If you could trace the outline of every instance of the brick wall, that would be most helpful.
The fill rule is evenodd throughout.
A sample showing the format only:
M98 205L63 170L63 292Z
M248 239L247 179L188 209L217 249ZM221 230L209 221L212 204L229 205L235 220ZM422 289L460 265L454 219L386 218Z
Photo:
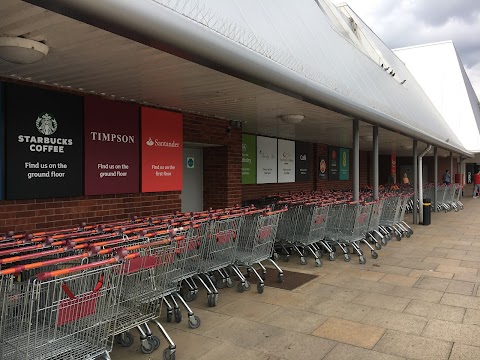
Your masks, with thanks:
M133 215L142 216L148 216L167 213L181 209L180 192L167 192L165 193L135 194L125 194L90 196L71 198L4 201L0 202L0 232L12 230L18 232L62 228L76 226L84 221L90 224L108 222L118 220L127 219Z

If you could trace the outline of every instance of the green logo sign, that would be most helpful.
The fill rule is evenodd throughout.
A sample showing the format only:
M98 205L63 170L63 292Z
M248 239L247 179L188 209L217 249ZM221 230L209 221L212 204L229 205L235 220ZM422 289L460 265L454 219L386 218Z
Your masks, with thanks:
M339 161L338 161L340 165L339 170L340 168L339 176L339 180L349 180L349 149L340 148L339 151Z
M252 135L246 135L245 133L242 137L242 184L256 184L256 167L257 169L256 160L256 136Z

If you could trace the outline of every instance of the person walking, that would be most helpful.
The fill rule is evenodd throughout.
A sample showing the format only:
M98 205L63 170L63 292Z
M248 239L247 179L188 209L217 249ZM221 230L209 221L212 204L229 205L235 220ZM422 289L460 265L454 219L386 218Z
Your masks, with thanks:
M473 198L478 198L478 191L480 191L480 169L474 176L474 183Z
M451 174L450 174L448 169L447 169L444 174L442 178L444 184L446 185L450 185L451 181Z

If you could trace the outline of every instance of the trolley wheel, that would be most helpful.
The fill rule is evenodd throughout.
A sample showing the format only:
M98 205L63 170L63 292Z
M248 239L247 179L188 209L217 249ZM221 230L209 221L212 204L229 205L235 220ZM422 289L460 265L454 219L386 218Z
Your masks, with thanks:
M126 332L121 335L120 336L120 344L124 347L129 347L133 345L134 339L133 335L128 332Z
M195 329L199 327L201 323L200 318L198 316L194 315L193 316L189 316L188 324L190 328Z
M171 353L169 348L165 348L163 354L163 360L175 360L175 352Z
M279 256L277 252L274 252L272 256L273 260L278 260Z
M381 250L382 246L383 245L379 242L377 242L375 243L375 247L377 250Z
M174 309L174 315L175 321L176 323L180 323L182 320L182 314L180 310L181 309Z
M242 283L240 281L237 285L237 291L241 293L243 293L245 289L244 288Z
M388 239L384 236L381 240L382 245L384 246L388 245L387 244Z
M173 312L171 311L167 311L166 317L166 321L169 323L172 322Z
M409 237L410 239L411 235L410 231L407 231L405 235L408 239Z
M122 346L125 347L129 347L133 344L134 340L133 336L128 332L124 332L123 334L116 335L115 338L116 342Z
M216 287L220 289L221 289L225 288L226 284L226 280L223 278L221 278L216 281Z
M397 241L401 241L402 237L400 236L402 235L396 234L396 237Z
M212 274L210 276L209 274L210 281L213 283L211 284L216 284L217 280L215 276Z
M158 349L161 343L160 338L154 335L153 335L147 340L151 343L152 343L154 350Z
M244 274L245 278L250 278L251 274L251 272L249 268L248 267L245 276Z
M329 255L329 259L330 261L334 261L336 258L336 253L334 252L330 252Z
M226 285L228 288L232 288L234 286L234 282L233 281L229 276L226 280Z
M284 274L282 273L278 273L277 280L278 283L283 283L284 279Z
M316 267L321 267L322 265L322 263L320 259L318 258L319 259L315 259L315 263Z
M362 255L360 256L359 257L359 263L361 264L365 264L366 262L366 260L364 256Z
M264 292L264 284L259 282L258 284L257 282L257 291L260 295L261 294Z
M286 254L284 257L284 261L289 262L290 255Z
M145 345L142 341L141 348L142 353L147 354L151 354L154 350L154 344L151 342L147 340L147 344L149 345Z
M196 292L192 290L187 290L189 291L185 291L184 294L183 299L184 297L185 301L190 302L196 299L197 298L197 294Z
M377 259L378 257L378 253L376 251L372 250L371 253L371 255L373 259Z
M251 284L246 280L245 279L245 283L243 287L245 288L243 289L247 291L250 290L251 286Z
M315 253L318 258L321 258L323 255L322 251L318 250L316 250Z
M208 294L207 297L207 302L209 307L213 307L215 306L215 302L214 295L212 292L212 294Z
M349 254L345 253L343 254L344 256L344 260L345 262L349 262L351 260L351 256Z
M300 264L302 265L306 265L307 263L306 259L302 256L301 258L300 256Z
M218 304L219 299L219 295L218 293L214 293L213 296L214 306L217 306Z

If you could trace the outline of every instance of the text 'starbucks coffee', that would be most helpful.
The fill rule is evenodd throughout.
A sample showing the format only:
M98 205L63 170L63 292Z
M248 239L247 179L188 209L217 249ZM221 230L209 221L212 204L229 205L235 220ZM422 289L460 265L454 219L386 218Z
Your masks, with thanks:
M77 196L82 195L83 163L82 159L83 149L83 99L79 96L13 84L6 84L6 181L6 199L24 199Z

